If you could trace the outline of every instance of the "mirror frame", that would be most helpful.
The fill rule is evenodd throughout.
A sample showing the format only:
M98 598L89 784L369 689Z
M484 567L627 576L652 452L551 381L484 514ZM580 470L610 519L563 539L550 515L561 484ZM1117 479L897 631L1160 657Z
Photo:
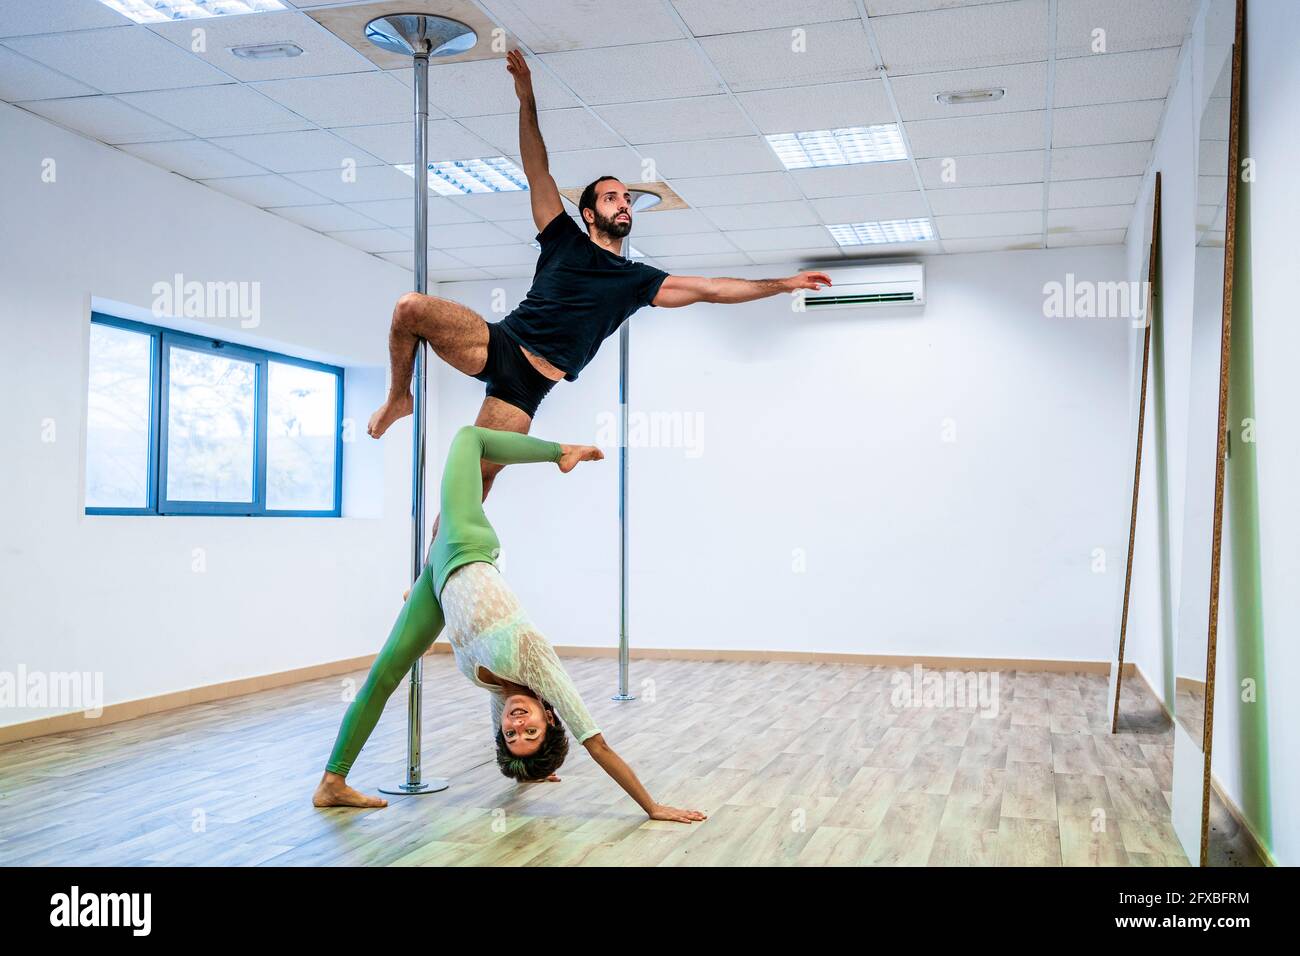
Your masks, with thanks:
M1208 866L1208 860L1212 779L1211 772L1215 693L1216 661L1225 481L1228 446L1228 408L1238 184L1242 66L1245 28L1245 0L1237 0L1231 66L1228 173L1225 227L1217 436L1211 553L1209 609L1207 628L1205 712L1202 745L1203 756L1201 833L1199 866Z
M1142 457L1150 364L1152 331L1157 311L1157 300L1159 293L1159 261L1161 230L1161 173L1156 170L1153 194L1151 237L1147 265L1147 296L1141 359L1141 370L1137 412L1136 441L1126 566L1123 587L1117 657L1112 685L1113 700L1111 720L1111 734L1119 733L1119 719L1125 648L1129 615L1136 532L1137 528Z

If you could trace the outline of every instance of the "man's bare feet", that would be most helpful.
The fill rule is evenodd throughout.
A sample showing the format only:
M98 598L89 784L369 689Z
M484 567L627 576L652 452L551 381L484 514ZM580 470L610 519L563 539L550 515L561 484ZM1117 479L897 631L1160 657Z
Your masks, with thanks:
M355 790L347 785L345 778L326 772L313 795L312 802L315 807L339 807L382 808L387 806L387 801L378 797L370 797Z
M562 473L568 473L579 463L583 461L592 461L603 460L605 456L602 450L594 446L582 446L562 445L562 455L558 462L559 467Z
M367 430L368 436L379 439L395 421L412 414L413 408L413 399L409 391L396 399L391 397L373 413L368 422Z

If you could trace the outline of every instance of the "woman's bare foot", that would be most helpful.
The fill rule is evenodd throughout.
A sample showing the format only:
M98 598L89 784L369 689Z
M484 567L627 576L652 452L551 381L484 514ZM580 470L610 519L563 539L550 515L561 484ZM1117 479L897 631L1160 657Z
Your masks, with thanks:
M347 785L345 778L332 773L326 772L313 795L312 802L315 807L335 807L339 806L369 808L382 808L387 806L387 801L378 797L370 797L355 790Z
M370 417L367 428L367 433L373 438L380 438L395 421L412 414L413 408L413 398L408 391L395 399L390 396Z
M604 453L596 446L587 446L561 445L562 455L558 462L561 472L567 473L573 469L579 462L604 460Z

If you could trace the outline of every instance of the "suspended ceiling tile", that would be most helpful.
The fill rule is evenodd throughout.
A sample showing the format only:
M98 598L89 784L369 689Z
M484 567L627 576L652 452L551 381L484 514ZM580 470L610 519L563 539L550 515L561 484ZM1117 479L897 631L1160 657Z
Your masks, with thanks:
M446 201L473 214L475 218L480 218L494 222L501 220L531 218L531 197L529 192L521 190L497 193L480 193L446 197Z
M317 205L278 207L271 210L277 215L310 229L321 232L374 229L379 224L374 220L357 212L350 208L336 203Z
M621 146L595 149L550 152L548 162L552 177L559 188L583 187L598 176L609 175L618 177L626 183L633 183L642 179L642 158L631 148ZM521 164L521 159L515 158L516 162Z
M1041 150L1026 151L917 160L925 189L958 188L970 186L1042 182L1045 168L1045 152Z
M351 203L377 200L407 198L413 202L415 184L411 176L389 166L359 166L346 177L341 170L328 170L287 174L287 178L330 199L342 203Z
M119 148L151 163L189 178L198 180L222 177L260 175L265 174L268 170L203 140L189 139L188 140L125 144Z
M876 79L810 87L795 87L737 94L737 98L763 134L895 123L896 118L884 92L883 83Z
M782 249L800 250L815 249L839 249L828 230L823 226L804 226L767 229L743 230L730 231L726 233L727 238L743 251L761 252Z
M587 50L543 54L541 59L589 105L596 106L615 103L708 95L724 91L707 60L690 41L680 40ZM486 112L505 112L499 109Z
M1086 206L1131 205L1135 202L1142 180L1141 176L1128 176L1097 179L1083 179L1050 183L1049 204L1050 208L1070 208Z
M910 257L936 254L940 252L939 242L935 240L909 243L868 244L842 247L842 265L856 265L880 259L896 259L903 256Z
M1166 101L1158 99L1141 101L1054 109L1052 120L1052 144L1054 148L1155 140Z
M672 185L679 195L691 206L698 207L754 202L793 200L803 198L788 173L755 173L726 176L713 176L672 180Z
M826 21L857 19L859 15L853 0L801 0L797 4L786 0L671 0L693 34L698 37L720 34L784 27L798 28Z
M202 137L302 130L311 127L308 122L244 85L228 85L122 94L119 99L193 134Z
M1048 0L1012 0L1006 3L986 4L904 14L871 20L885 66L891 77L1045 60L1049 54L1047 16Z
M450 250L466 247L494 245L508 245L513 241L509 234L489 223L483 222L445 224L434 230L430 230L429 243L431 248Z
M265 168L270 171L279 173L324 170L343 171L345 162L360 166L378 165L380 161L354 145L321 129L293 132L214 138L213 143Z
M96 0L3 0L0 4L0 37L7 37L99 28L132 26L134 22Z
M312 191L279 175L256 176L212 179L202 181L207 186L248 203L263 208L279 206L299 206L328 202L327 198Z
M517 278L523 278L531 276L534 271L533 267L526 265L517 265L515 266L489 266L482 269L490 278L498 279Z
M70 97L95 94L95 90L44 65L20 55L0 45L0 100L11 102Z
M752 262L746 254L737 252L715 254L674 256L664 256L656 257L657 264L663 269L676 271L680 274L694 274L702 270L748 265Z
M1061 107L1150 99L1164 99L1168 94L1176 72L1179 55L1178 47L1141 52L1101 54L1056 61L1053 105Z
M648 4L640 0L482 0L490 13L534 52L543 53L601 47L623 46L641 42L680 39L683 35L680 25L667 9L658 4Z
M735 101L725 94L602 106L595 111L631 144L639 144L696 140L751 135L753 127Z
M969 117L991 113L1014 112L1043 109L1047 102L1047 62L1042 61L974 69L903 76L891 79L891 84L904 121ZM947 105L936 101L937 94L1000 88L1006 91L1002 99L985 103Z
M1058 0L1057 17L1057 57L1061 58L1167 47L1179 47L1190 30L1192 14L1200 4L1197 0Z
M403 197L384 200L366 200L347 203L347 208L385 225L393 227L413 227L414 213L414 183L408 180L407 191ZM481 221L478 216L456 204L448 197L430 195L426 209L429 230L447 224Z
M917 188L916 177L911 164L905 160L891 162L852 164L839 166L793 170L789 173L794 181L810 199L861 194L865 195L909 191Z
M705 233L638 237L635 244L638 249L649 256L670 255L699 255L735 252L735 247L722 233L714 231Z
M412 248L412 240L393 229L369 229L365 230L340 231L325 233L330 237L362 251L372 253L396 252Z
M548 151L558 151L616 146L623 145L620 137L612 132L585 108L567 108L539 111L539 126ZM519 154L519 118L516 110L506 113L462 118L460 122L464 127L490 145L495 152L515 155Z
M17 105L45 118L109 144L178 139L186 138L186 132L128 105L111 96L97 95L92 96L24 102Z
M718 229L731 230L817 225L819 221L809 204L803 201L757 203L708 207L706 215Z
M951 157L1000 151L1039 150L1046 145L1046 110L1016 113L994 114L949 119L912 121L904 124L914 156L918 158Z
M1149 142L1140 142L1055 149L1051 151L1051 179L1055 181L1062 180L1107 178L1140 175L1145 172L1153 144Z
M865 0L868 17L881 17L913 12L935 10L974 5L981 3L989 3L1002 2L1002 0Z
M819 267L825 264L842 264L843 252L837 246L805 249L756 250L745 253L755 265L776 265L791 266L797 269Z
M716 35L698 41L734 92L863 80L878 75L861 21L855 20L806 25L804 38L792 38L791 30L783 29Z
M1042 249L1046 248L1041 233L1023 235L965 239L944 239L943 243L946 253L969 253Z
M920 192L905 193L890 193L866 196L841 197L813 200L812 204L822 223L835 224L921 218L929 218L929 210Z
M645 144L638 148L644 158L654 163L656 177L681 178L708 175L719 175L779 171L784 167L764 138L753 135L721 139Z
M494 220L494 225L518 240L527 243L535 241L539 232L532 218L513 220Z
M983 214L947 216L936 216L935 222L940 238L944 240L998 236L1024 235L1042 231L1043 221L1042 213L1038 211L1024 211Z
M368 71L377 69L373 63L301 12L289 10L245 16L227 16L190 20L177 20L149 25L148 29L186 51L241 81L251 81ZM289 41L305 51L294 58L249 59L236 56L230 49L236 47ZM195 30L201 30L202 50L196 50Z
M250 84L249 88L271 99L311 122L324 127L366 125L401 122L411 123L413 112L412 94L387 72L370 72L263 81ZM441 118L440 114L431 109L430 118Z
M640 237L706 232L713 228L713 223L697 209L675 209L669 210L637 213L634 217L632 236L634 241Z
M428 277L431 282L449 282L472 281L494 278L483 270L465 267L458 269L431 271Z
M1048 248L1103 245L1119 245L1123 243L1126 235L1126 229L1105 230L1048 235Z
M935 216L1037 210L1042 210L1044 198L1044 186L1040 183L970 187L934 190L926 193Z
M388 164L412 164L414 157L413 123L404 122L369 126L336 127L330 131ZM431 120L428 125L427 155L430 162L489 157L500 155L500 151L451 120Z
M1125 229L1132 218L1134 210L1132 205L1120 205L1116 206L1096 206L1048 210L1048 236L1069 232L1078 232Z
M81 31L72 40L65 34L11 38L3 42L6 46L47 66L103 92L114 93L210 85L230 82L230 78L193 55L176 47L141 25Z
M468 247L450 250L454 255L470 266L481 267L515 265L531 265L534 269L539 254L538 250L526 243L507 243L499 245L488 245Z
M519 102L514 91L513 79L507 71L505 58L440 65L430 73L429 99L432 106L453 117L518 113ZM534 63L532 71L535 100L539 111L572 108L580 105L579 101L546 71ZM413 69L391 71L390 75L408 89L408 100L412 95Z

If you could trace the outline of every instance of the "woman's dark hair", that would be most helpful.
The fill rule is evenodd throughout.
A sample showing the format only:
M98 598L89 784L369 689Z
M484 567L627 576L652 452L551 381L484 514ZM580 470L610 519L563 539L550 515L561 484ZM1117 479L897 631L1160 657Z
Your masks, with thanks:
M586 186L581 194L578 205L580 218L583 218L583 226L587 225L585 220L582 216L583 209L592 209L595 213L596 198L596 194L599 184L605 181L613 180L617 181L618 177L606 175L598 178Z
M545 701L540 701L547 716L550 721L540 746L532 755L524 757L514 754L508 749L503 732L499 725L496 730L497 764L502 774L521 782L543 781L562 766L568 754L568 736L552 705Z

